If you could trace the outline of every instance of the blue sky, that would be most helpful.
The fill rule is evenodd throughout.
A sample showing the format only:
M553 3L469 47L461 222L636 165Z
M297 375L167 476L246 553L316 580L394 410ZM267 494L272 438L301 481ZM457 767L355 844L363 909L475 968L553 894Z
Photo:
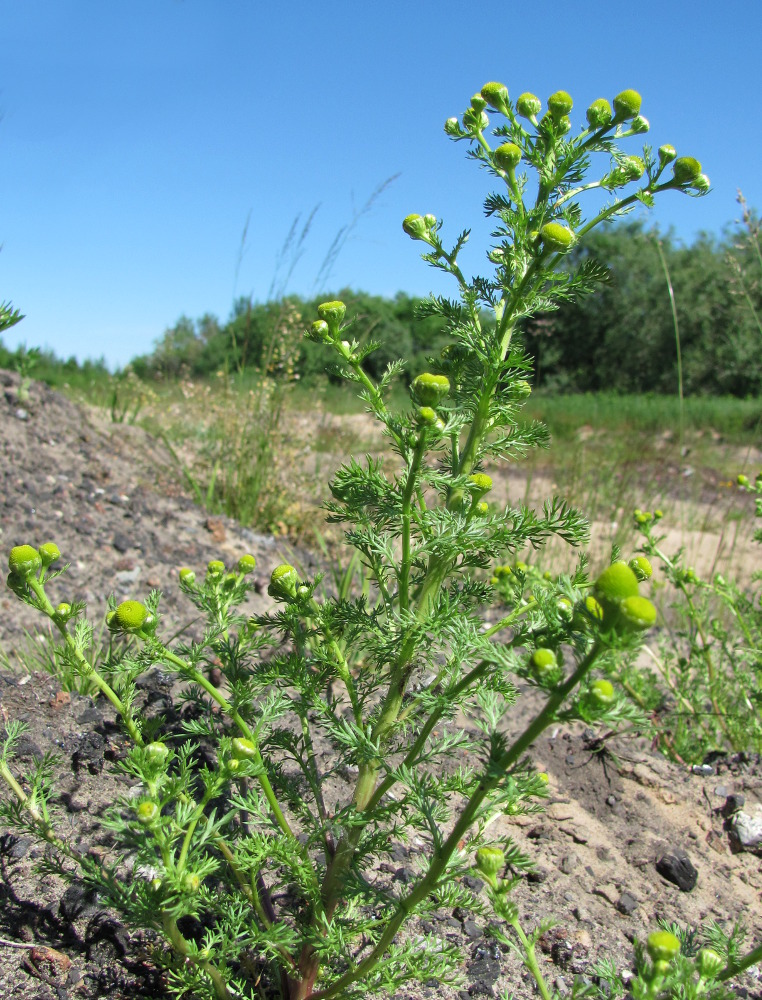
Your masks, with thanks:
M4 335L6 345L46 346L61 356L99 357L116 366L149 349L179 315L227 317L236 294L266 300L270 288L310 295L351 287L383 295L444 289L399 225L408 212L431 212L445 220L445 234L475 228L465 269L479 271L488 228L480 220L486 177L441 130L446 117L462 113L472 93L488 80L502 80L514 97L526 89L543 97L564 88L576 99L571 121L577 129L591 100L631 87L641 91L653 147L666 142L701 160L714 191L699 201L671 192L659 199L651 219L688 242L701 230L718 233L737 216L736 191L741 187L750 205L762 208L759 66L762 6L758 1L716 3L667 0L639 4L436 0L271 3L257 0L0 0L0 300L11 299L27 318ZM314 286L321 264L338 228L349 223L380 184L398 174L351 230L324 288ZM303 224L318 205L303 251L286 286L276 258L294 220ZM244 253L238 257L246 218L250 219Z

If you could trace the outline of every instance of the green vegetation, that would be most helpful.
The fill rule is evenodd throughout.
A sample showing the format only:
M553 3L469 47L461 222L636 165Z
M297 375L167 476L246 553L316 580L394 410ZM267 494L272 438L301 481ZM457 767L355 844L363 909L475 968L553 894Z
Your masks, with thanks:
M522 330L532 318L563 310L608 279L600 258L581 250L594 228L666 192L702 196L710 186L697 161L666 146L634 156L621 148L649 128L634 90L589 105L586 128L571 136L572 98L560 90L542 102L526 92L513 104L504 85L489 82L444 129L484 167L499 189L484 204L495 225L487 275L466 279L457 260L468 234L443 243L443 222L432 215L407 215L403 231L424 246L423 260L452 278L457 297L428 299L414 310L427 325L426 354L444 340L439 356L418 367L419 341L383 340L380 327L349 321L343 300L320 302L311 316L293 301L279 303L261 317L249 302L238 308L224 333L211 320L174 330L157 349L158 372L183 377L182 357L199 376L221 366L225 392L231 375L258 370L251 399L272 412L270 386L291 385L314 347L333 360L332 375L358 390L394 461L351 457L331 477L326 510L355 554L334 569L335 595L285 563L270 576L271 612L248 620L237 610L247 593L254 557L180 570L180 589L207 620L202 637L178 644L162 638L159 594L111 605L105 621L111 633L133 639L117 666L87 659L93 636L82 604L52 603L48 590L59 587L55 544L17 545L10 551L8 587L60 632L68 668L86 677L115 710L132 747L120 766L141 788L118 802L107 821L121 851L135 856L132 880L114 863L83 855L54 828L49 811L51 760L43 758L20 783L13 754L24 725L9 722L0 758L0 775L11 793L3 818L47 842L46 870L92 882L131 922L160 936L171 995L230 1000L280 994L283 1000L346 1000L397 991L411 980L456 983L462 959L457 950L437 938L406 939L400 932L408 919L458 907L487 914L464 878L475 870L487 879L498 939L516 947L544 999L554 1000L534 954L541 927L525 929L510 892L532 863L507 834L489 832L492 818L539 811L548 781L531 763L530 748L549 726L576 721L613 730L649 724L620 674L658 618L646 593L657 539L646 534L642 556L611 558L590 574L587 523L565 496L552 496L538 509L517 502L489 505L495 482L487 470L516 462L548 439L543 425L518 417L532 390ZM736 937L708 933L706 946L693 955L673 930L661 929L637 946L633 997L726 998L725 981L760 958L761 947L740 956ZM185 698L196 707L176 732L141 714L134 696L138 676L157 663L186 683ZM538 574L516 557L555 538L577 551L569 573ZM381 879L378 860L412 838L419 845L416 878L403 886ZM623 979L610 966L574 993L597 999L625 994ZM398 408L390 392L404 365L388 356L390 346L409 350L410 397ZM519 727L505 725L522 686L533 687L540 709L524 713ZM218 438L210 494L223 470L240 468L240 454L226 455ZM604 191L609 201L585 218L583 201L590 190ZM203 935L186 937L183 919L204 913ZM506 553L516 561L490 582L486 569ZM354 786L349 794L332 779L348 772ZM293 331L306 325L307 346L297 349ZM213 749L201 766L196 757L200 739ZM708 670L699 642L690 653ZM619 364L637 370L634 351ZM111 413L129 419L129 404Z

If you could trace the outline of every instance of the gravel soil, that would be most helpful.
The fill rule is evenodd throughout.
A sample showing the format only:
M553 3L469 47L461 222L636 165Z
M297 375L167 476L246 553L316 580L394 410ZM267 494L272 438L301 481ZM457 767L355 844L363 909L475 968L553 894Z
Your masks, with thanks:
M501 818L494 825L535 858L539 868L516 889L515 898L528 925L553 916L558 924L540 940L541 960L547 979L564 992L600 958L611 958L624 970L632 965L632 941L650 933L659 917L694 926L713 919L729 927L742 916L754 941L762 938L762 875L759 856L742 849L730 838L727 797L744 795L747 809L762 801L762 765L757 758L719 757L700 774L667 762L640 739L610 739L603 744L583 728L561 727L547 732L533 747L533 761L550 775L550 797L545 814ZM55 541L70 564L68 575L50 586L56 600L86 600L93 621L104 613L107 597L144 599L153 587L164 591L162 606L168 630L192 625L194 609L173 586L179 566L203 567L212 557L232 561L246 551L256 555L258 567L249 611L263 611L268 605L265 582L285 554L274 539L256 534L223 517L208 518L166 472L173 463L160 444L137 428L94 422L84 411L46 387L33 382L28 400L19 400L19 376L0 371L0 549L6 554L13 545ZM40 1000L166 997L165 986L152 961L150 939L126 926L82 885L36 872L45 848L33 840L0 828L0 997ZM18 774L39 754L57 753L54 801L57 829L81 851L105 857L112 846L99 821L127 780L112 770L124 743L109 705L63 691L54 676L28 668L27 645L50 640L25 637L24 630L41 632L36 616L5 589L0 595L0 646L7 654L0 675L0 726L19 718L28 724L15 767ZM490 940L483 920L448 911L421 928L461 947L464 959L462 987L445 990L436 983L402 990L399 997L497 997L506 990L521 999L535 994L515 955ZM176 689L158 670L143 681L140 693L148 710L173 716ZM416 867L416 844L404 846L383 870L392 882L406 882ZM762 982L749 973L737 989L738 996L762 999ZM673 868L697 872L694 886L681 889L674 881ZM309 567L309 553L287 554Z

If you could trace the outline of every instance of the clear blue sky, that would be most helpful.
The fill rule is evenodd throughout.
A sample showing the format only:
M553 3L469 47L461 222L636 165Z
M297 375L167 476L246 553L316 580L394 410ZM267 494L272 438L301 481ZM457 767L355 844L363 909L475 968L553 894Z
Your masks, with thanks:
M5 334L5 344L51 347L59 356L99 357L118 365L143 352L183 313L195 318L208 311L226 319L235 294L265 300L271 286L307 295L350 287L384 295L443 289L399 226L408 212L431 212L445 220L446 234L476 224L466 269L480 270L485 225L479 222L486 178L441 131L445 118L462 113L472 95L486 80L502 80L514 97L526 89L543 97L562 87L576 99L572 119L577 130L589 101L631 87L641 91L653 147L668 142L701 160L714 191L700 201L672 192L659 199L651 219L690 242L700 229L718 233L737 216L736 189L741 188L752 206L762 207L762 152L759 73L762 3L665 0L638 4L430 0L275 2L236 0L0 0L0 300L11 299L27 318ZM387 178L399 174L352 230L323 289L313 287L321 262L337 231ZM285 289L276 256L297 214L304 221L319 204L304 250ZM242 231L251 212L246 250L237 268Z

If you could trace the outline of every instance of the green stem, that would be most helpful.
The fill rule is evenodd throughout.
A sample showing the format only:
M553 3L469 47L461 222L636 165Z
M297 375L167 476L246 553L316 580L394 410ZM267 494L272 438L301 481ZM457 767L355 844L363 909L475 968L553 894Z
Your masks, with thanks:
M752 966L757 964L762 963L762 942L736 962L730 964L718 975L718 981L723 982L733 978Z
M510 925L514 930L522 944L523 950L522 959L524 964L532 975L544 1000L551 1000L551 994L544 979L538 963L534 944L529 940L520 924L518 917L513 920L509 921Z
M207 960L201 960L198 956L194 956L187 941L179 930L177 923L169 914L163 914L162 919L165 932L175 951L185 959L199 966L211 980L215 995L220 1000L233 1000L233 996L228 989L225 979L215 965Z
M411 564L411 504L416 485L421 464L426 448L426 436L425 429L420 429L418 441L414 450L402 497L402 555L398 579L399 589L399 605L400 611L406 613L409 609L409 588Z
M518 761L529 747L552 722L558 709L570 693L585 677L602 651L601 645L596 642L571 676L554 691L543 708L515 742L493 761L464 808L452 831L430 863L427 873L407 897L398 901L396 914L390 920L386 930L370 954L353 969L347 972L328 988L313 995L315 1000L327 1000L340 994L345 988L361 979L375 967L393 941L400 927L418 904L435 889L454 853L472 825L485 798L499 784L508 768Z

